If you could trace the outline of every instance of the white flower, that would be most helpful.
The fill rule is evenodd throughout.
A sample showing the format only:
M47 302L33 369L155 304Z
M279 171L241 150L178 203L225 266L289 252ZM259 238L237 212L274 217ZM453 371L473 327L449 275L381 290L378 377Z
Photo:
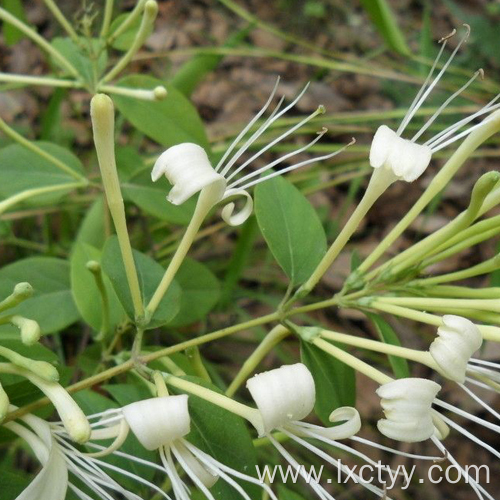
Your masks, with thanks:
M134 474L82 452L74 447L68 440L68 436L61 424L50 424L33 415L20 416L20 422L9 422L3 425L24 440L30 447L43 467L26 489L15 500L65 500L68 488L72 490L80 500L90 500L97 498L104 500L109 500L113 498L109 493L114 493L127 500L143 500L139 496L125 489L105 472L105 468L133 479L139 483L147 485L165 498L170 498L153 484ZM91 497L70 481L69 472L86 486L96 496ZM118 453L129 460L139 462L145 465L156 466L147 462L125 454Z
M177 205L183 203L196 193L206 188L213 190L211 201L212 205L229 200L222 212L222 217L230 225L240 225L251 215L253 208L253 201L247 190L256 184L306 165L333 157L344 149L325 155L300 162L272 173L264 177L259 176L296 155L305 151L319 140L328 131L324 128L312 142L287 154L256 170L250 172L238 178L235 177L248 167L264 153L318 115L324 113L324 109L321 105L315 112L267 144L249 158L236 165L242 156L273 123L294 107L306 91L308 86L288 105L280 110L284 98L281 99L271 114L255 132L250 134L250 130L271 104L279 83L279 78L271 95L265 105L235 139L216 166L212 166L205 150L196 144L185 143L174 146L162 153L155 163L152 172L152 179L155 183L163 174L173 186L167 198L169 202ZM246 200L243 208L239 213L234 214L235 205L230 201L236 197L242 197ZM242 144L237 151L233 153L238 144Z
M465 381L467 368L472 355L481 347L483 339L481 333L474 323L467 319L459 316L451 315L445 315L443 318L443 326L440 326L437 331L438 336L432 343L429 349L431 355L444 375L450 379L462 383Z
M99 449L101 453L113 452L119 456L124 454L115 450L123 441L130 429L144 447L149 450L158 450L163 466L154 466L167 475L171 482L175 500L189 500L191 496L188 488L178 471L174 458L185 473L208 500L216 500L209 490L220 478L233 487L244 500L252 500L234 478L258 485L266 491L273 500L278 500L268 485L262 484L255 478L237 471L215 459L183 438L189 434L191 425L187 395L158 397L136 402L117 410L113 410L93 416L102 419L94 425L99 428L94 431L92 437L103 439L115 437L115 443L106 449L100 446L90 444L89 446ZM163 492L164 498L171 498Z
M338 441L353 436L360 430L361 424L359 413L352 407L341 407L332 412L329 419L332 423L339 423L339 425L327 428L312 424L301 422L314 408L315 400L315 386L313 378L307 367L301 363L286 365L276 369L255 375L247 381L247 387L261 414L264 425L264 430L261 435L266 436L288 463L299 472L321 499L334 499L319 483L308 477L306 472L286 449L272 436L272 431L279 431L335 467L347 473L344 465L324 451L303 438L312 438L323 443L348 452L361 458L372 465L377 466L370 458L358 451ZM356 474L355 476L365 488L384 498L384 493L381 489L362 481ZM371 444L366 440L358 440L367 444Z
M470 30L469 25L465 25L466 33L435 78L431 81L432 77L449 38L455 34L455 30L449 35L441 39L442 46L426 80L416 96L396 132L385 125L380 126L373 139L370 151L370 165L374 168L385 168L392 172L395 177L410 182L414 181L426 170L434 153L444 148L469 134L482 123L470 127L460 132L458 131L468 125L475 119L498 108L500 105L495 103L500 97L500 93L484 107L471 115L446 128L422 144L417 142L448 105L458 96L479 76L483 77L483 70L479 70L457 91L446 100L411 139L406 139L401 136L415 114L441 79L461 46L469 38Z
M397 380L381 385L376 391L381 400L381 404L386 418L378 421L377 426L380 432L388 437L399 441L410 442L418 442L427 440L434 435L435 431L432 415L432 404L441 387L436 383L427 379L415 378L406 378Z

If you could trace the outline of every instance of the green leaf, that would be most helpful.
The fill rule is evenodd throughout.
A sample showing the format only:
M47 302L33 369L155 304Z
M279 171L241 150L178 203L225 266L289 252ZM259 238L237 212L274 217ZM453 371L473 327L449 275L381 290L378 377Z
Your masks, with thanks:
M326 237L318 216L312 206L296 187L281 177L276 177L258 185L255 191L255 212L260 229L271 251L275 258L294 285L304 282L312 273L326 252Z
M101 259L101 251L94 247L82 242L77 242L73 248L70 261L71 271L71 285L74 301L82 317L96 332L100 332L102 327L103 317L101 303L101 296L94 277L90 271L86 267L87 262L92 260L100 263ZM115 326L125 321L126 315L108 277L103 274L102 277L107 293L109 308L109 319L108 332L113 331Z
M12 263L0 270L0 297L5 297L11 294L16 283L28 281L34 289L34 295L13 309L9 309L8 314L18 314L38 322L43 334L60 331L75 322L80 318L78 311L74 303L70 286L70 272L69 263L61 259L49 257L32 257Z
M313 345L302 341L301 344L301 359L311 372L315 382L316 390L316 399L315 410L317 415L325 425L330 425L329 416L334 409L343 406L355 406L356 398L356 390L355 371L350 367Z
M204 318L208 313L217 303L220 295L220 285L215 275L204 265L190 258L186 258L183 262L176 276L176 280L181 289L180 307L179 311L172 321L169 322L169 326L176 327L187 325Z
M77 180L68 173L57 167L51 162L32 151L18 144L13 144L0 149L0 198L7 198L28 189L62 185L68 183L73 183ZM38 146L61 161L77 173L84 175L84 169L79 159L69 151L55 144L44 142L33 142ZM70 191L63 191L41 195L31 198L23 203L33 206L55 203Z
M217 460L242 473L255 477L256 471L256 453L247 427L242 418L199 397L189 395L189 411L191 418L191 432L186 438L191 442ZM235 500L235 490L220 479L211 489L211 492L217 500ZM212 390L218 393L222 393L217 387L198 378L185 376L185 379ZM249 493L251 498L260 498L261 491L256 487L245 482L241 482L242 487ZM179 393L176 388L172 388L172 392Z
M154 184L151 178L151 168L148 167L130 178L129 180L122 184L122 191L125 198L133 202L147 213L165 221L181 225L187 225L191 219L196 203L196 196L180 205L174 205L166 201L166 196L170 190L170 186L164 178Z
M115 150L117 169L121 183L128 181L133 176L146 168L151 172L152 166L146 167L144 159L138 152L136 147L130 146L118 146Z
M401 31L393 14L390 6L386 0L360 0L363 7L367 12L377 29L389 47L393 50L403 55L410 55L411 53L409 48Z
M104 246L102 258L102 269L108 276L122 305L130 319L134 320L134 310L118 240L116 236L111 236ZM163 267L145 254L134 250L133 253L144 305L147 305L166 271ZM174 280L159 305L151 321L148 325L148 329L155 328L172 320L178 312L180 307L180 288L176 281Z
M196 110L186 97L173 86L152 77L139 75L130 75L120 80L118 85L126 87L144 89L153 89L157 86L162 85L166 86L168 93L167 97L161 101L146 101L130 97L114 95L113 99L118 109L138 130L165 147L169 147L184 142L190 142L198 144L208 150L208 142L202 122Z
M302 496L286 488L282 485L278 485L278 496L279 500L306 500Z
M77 232L76 241L80 243L85 243L100 249L104 246L106 235L105 220L107 207L105 206L103 197L99 196L94 202L88 210L80 225Z
M380 316L376 314L366 312L365 313L374 325L381 340L386 343L392 345L401 346L401 344L398 336L389 324ZM396 356L388 356L394 375L398 378L403 378L410 377L410 372L407 360Z
M111 45L115 49L122 51L127 51L131 46L134 41L142 21L141 17L139 16L131 23L127 29L114 39ZM110 25L109 33L110 37L129 16L129 13L124 13L117 16ZM150 36L153 31L154 27L151 23L146 32L146 38Z
M105 69L107 64L107 53L104 49L104 41L97 39L81 38L81 44L79 45L69 38L56 37L51 41L52 46L64 56L75 68L84 81L89 85L94 86L99 77ZM53 61L58 64L56 60Z
M9 46L12 46L25 37L24 33L19 30L13 26L9 23L3 22L2 30L5 43ZM17 18L26 24L26 17L24 9L21 0L2 0L1 5L4 9Z
M3 466L0 466L0 476L2 479L2 500L13 500L17 499L21 492L28 486L32 479L32 478L26 475L25 473L18 470L13 471L5 470Z

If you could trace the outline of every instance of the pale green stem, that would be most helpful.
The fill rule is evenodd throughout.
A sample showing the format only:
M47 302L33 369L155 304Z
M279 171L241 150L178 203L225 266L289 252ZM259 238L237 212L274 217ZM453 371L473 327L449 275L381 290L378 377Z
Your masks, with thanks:
M11 196L1 201L0 202L0 214L3 214L5 211L21 202L39 195L65 190L71 190L86 186L88 183L70 183L53 186L48 186L40 188L34 188L26 190Z
M230 397L234 395L243 382L246 380L259 364L266 355L279 343L291 333L285 326L277 325L269 332L255 350L246 360L226 391L226 395Z
M362 338L327 330L320 330L320 337L333 341L353 346L402 358L423 364L435 370L439 371L438 366L428 351L422 351L403 347L369 339Z
M0 118L0 130L4 132L7 136L41 157L55 165L56 167L73 177L85 184L88 184L88 180L82 175L77 172L60 160L49 153L45 151L33 142L28 140L7 125L5 121Z
M458 271L451 273L435 276L428 278L419 279L412 281L412 284L419 286L425 287L438 284L462 280L473 277L490 273L500 268L500 255L498 255L481 263L464 270Z
M112 33L108 39L108 43L112 44L114 40L127 30L140 15L142 11L147 0L139 0L134 8L122 24Z
M199 196L195 210L189 224L163 277L146 308L147 317L151 318L165 295L191 246L195 238L197 233L208 213L219 200L217 196L219 193L219 187L213 184L202 189Z
M111 85L99 85L99 91L101 92L124 96L148 101L161 100L168 94L165 88L161 86L159 86L154 89L149 90L145 89L137 89L117 86Z
M484 125L475 130L466 138L439 172L428 187L410 210L369 255L358 268L358 273L363 273L367 271L388 249L411 224L436 195L441 192L463 164L478 147L500 129L500 111L496 111L485 121Z
M500 184L496 189L491 192L486 198L483 204L479 213L479 217L483 215L493 208L497 206L500 202Z
M379 300L370 303L370 308L372 308L398 316L417 321L423 323L433 325L438 327L443 326L442 317L398 305L382 302ZM494 326L484 325L476 325L480 331L485 340L491 340L496 342L500 342L500 328Z
M364 195L349 219L329 249L312 274L304 284L299 289L296 294L297 297L302 297L308 294L314 287L333 263L359 225L362 220L373 205L378 199L396 179L393 173L385 168L379 168L374 170Z
M15 365L25 369L50 382L57 382L59 379L59 375L56 368L48 362L35 360L23 356L12 350L2 346L0 346L0 356L2 356Z
M10 403L8 396L3 388L2 384L0 382L0 424L3 422L7 414L9 409Z
M44 0L44 2L47 7L52 13L57 20L70 37L74 42L79 43L79 38L76 32L72 26L56 4L53 0Z
M155 20L158 12L158 6L155 0L147 0L146 4L145 4L143 16L141 24L132 44L129 49L111 70L103 77L102 82L105 83L115 78L129 63L148 37L149 31Z
M113 12L113 8L114 0L106 0L104 9L102 26L100 33L100 38L105 39L107 36L111 22Z
M390 271L392 275L397 275L402 271L409 268L420 261L426 256L445 242L455 235L459 234L473 222L477 216L479 210L486 196L493 188L497 182L500 175L498 172L489 172L481 177L476 183L473 189L469 206L466 210L442 228L434 232L421 241L413 245L390 260ZM385 267L389 267L388 262Z
M113 104L110 98L103 94L98 94L91 100L91 115L95 145L108 206L115 226L135 313L137 319L143 318L144 311L138 277L127 227L125 209L117 171L114 147L114 111Z
M210 402L224 409L249 421L257 430L260 436L263 432L264 427L261 415L259 410L249 407L226 396L191 382L172 375L165 374L165 380L167 384Z
M434 306L441 308L461 308L461 307L481 310L486 311L500 312L500 301L497 299L452 299L428 297L379 297L376 302L388 303L406 307L426 309L430 309Z
M500 325L500 314L494 312L470 309L461 307L457 308L443 307L436 306L432 306L429 310L442 314L448 314L460 316L468 318L490 324Z
M488 240L494 237L500 233L500 224L498 227L481 233L462 240L460 243L456 244L437 254L423 261L420 268L424 269L430 266L462 251L468 248L470 248L486 240Z
M0 82L11 83L19 83L25 85L34 85L54 87L67 88L77 88L81 87L81 83L71 80L66 80L57 78L29 76L27 75L9 74L0 72Z
M4 9L0 7L0 19L14 26L30 38L43 50L50 54L56 60L73 76L78 80L80 79L78 72L72 64L58 51L34 30Z
M492 298L500 299L500 287L491 287L476 289L467 287L444 285L437 285L437 286L426 288L425 292L431 296L440 297L468 298L485 299L494 299Z
M318 337L317 337L311 342L317 347L347 365L371 379L382 385L393 381L393 379L379 370L341 349L326 341Z

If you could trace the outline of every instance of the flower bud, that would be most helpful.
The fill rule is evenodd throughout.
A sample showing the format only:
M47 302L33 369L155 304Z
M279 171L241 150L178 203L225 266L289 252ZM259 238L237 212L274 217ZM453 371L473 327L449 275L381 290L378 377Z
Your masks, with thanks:
M376 392L381 399L381 404L386 418L378 421L377 426L380 432L387 437L404 442L420 442L429 439L435 432L432 415L432 404L441 387L436 383L427 379L415 378L396 379L379 387Z
M279 368L256 375L247 381L247 387L261 413L264 424L264 432L268 433L275 429L282 427L292 421L302 420L313 410L315 402L315 386L313 378L307 367L301 363L291 365L285 365Z
M445 315L443 318L443 326L440 326L437 331L438 336L431 344L429 351L434 360L438 365L443 375L452 380L462 383L465 381L467 366L470 359L474 352L478 350L482 344L482 337L481 333L475 324L469 320L460 316L450 315Z
M7 310L16 306L20 303L29 298L33 295L33 288L28 282L22 282L15 285L14 289L11 295L5 298L0 304L0 312Z
M124 417L130 428L141 444L148 450L156 450L163 446L167 446L176 440L181 438L190 432L190 417L188 407L188 395L177 395L153 398L136 402L125 406L122 410Z
M153 182L156 182L163 174L173 186L166 200L176 205L179 205L204 188L212 184L218 184L220 191L219 200L222 199L226 186L226 182L224 178L214 170L204 149L196 144L188 143L184 143L171 147L161 154L155 163L151 175Z
M10 319L11 323L18 327L20 329L21 339L24 344L30 346L35 344L40 339L41 333L40 327L36 321L16 315Z
M378 129L372 141L370 152L370 165L374 168L379 168L383 167L389 169L400 179L411 182L417 179L426 169L430 162L432 154L431 148L427 146L418 144L409 140L404 139L385 125L381 125Z
M9 410L9 399L1 384L0 385L0 423L3 421Z

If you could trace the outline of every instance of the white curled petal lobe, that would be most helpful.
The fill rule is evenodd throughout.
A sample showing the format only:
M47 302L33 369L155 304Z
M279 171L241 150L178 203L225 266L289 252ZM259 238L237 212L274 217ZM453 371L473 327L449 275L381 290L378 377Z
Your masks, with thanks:
M431 344L429 351L434 360L438 365L443 375L452 380L462 383L465 382L467 366L471 357L482 345L482 336L478 328L469 320L462 317L451 315L445 315L443 318L443 326L439 327L437 331L438 336Z
M315 403L315 385L311 374L305 365L301 363L286 365L271 371L258 374L247 381L247 387L261 413L266 434L292 421L301 420L311 412Z
M395 380L383 385L376 391L381 399L381 405L384 411L385 419L381 419L377 424L379 431L387 437L404 442L419 442L429 439L435 432L432 416L432 403L440 389L440 385L427 379L413 378Z
M385 125L381 125L377 130L372 141L369 158L370 164L373 168L380 168L385 164L394 141L398 138L397 134Z
M144 447L148 450L155 450L163 446L167 446L176 440L181 438L190 432L190 419L188 407L188 395L178 395L153 398L136 402L128 405L122 409L124 417L133 433Z
M196 193L200 191L205 187L215 183L222 184L221 196L225 189L226 185L226 181L221 175L216 173L212 166L205 150L198 145L190 143L184 143L168 148L157 160L153 168L151 176L153 181L157 181L163 174L173 186L167 198L168 201L176 205L180 205Z
M244 223L251 215L253 211L253 200L249 193L243 190L231 189L226 191L223 200L224 200L230 197L242 197L245 199L243 208L235 213L235 204L232 200L226 205L224 207L221 214L223 220L228 224L232 226L238 226Z
M314 433L331 440L339 440L349 438L357 434L361 428L361 419L358 411L353 407L349 407L339 407L330 414L329 419L330 422L339 424L332 427L325 428L323 427L315 427Z

